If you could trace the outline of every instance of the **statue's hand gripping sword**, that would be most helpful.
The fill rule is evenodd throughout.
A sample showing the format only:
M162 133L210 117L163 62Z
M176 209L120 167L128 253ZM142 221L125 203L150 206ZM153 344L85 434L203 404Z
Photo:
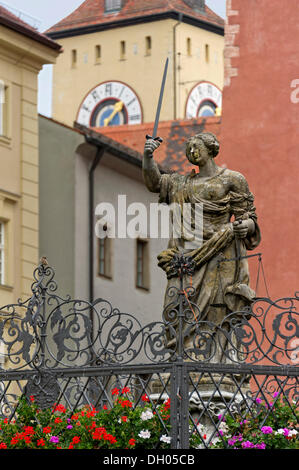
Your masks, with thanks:
M158 125L159 123L160 114L163 98L165 85L167 74L167 73L169 58L167 58L166 61L164 69L163 77L161 87L158 104L156 114L154 125L153 134L152 136L148 135L146 135L146 139L152 139L161 142L163 141L163 139L157 136Z

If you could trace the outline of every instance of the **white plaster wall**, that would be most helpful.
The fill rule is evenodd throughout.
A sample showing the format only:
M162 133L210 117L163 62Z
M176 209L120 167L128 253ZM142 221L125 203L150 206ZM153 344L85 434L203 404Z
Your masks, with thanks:
M150 287L149 291L135 287L136 245L136 240L127 238L123 239L114 238L112 242L112 280L97 275L97 258L94 264L94 298L101 297L109 301L113 306L118 308L123 312L133 314L144 324L154 320L161 320L163 301L166 284L166 275L157 265L157 254L167 247L167 239L149 239L150 276ZM117 208L118 195L127 195L127 206L134 202L140 202L147 205L151 202L158 202L158 195L150 193L143 183L141 169L114 156L105 154L95 172L95 206L102 202L110 202ZM75 290L77 298L88 299L88 171L92 158L77 156L76 171L76 213L75 234L76 272ZM94 248L95 258L97 255L97 240L95 236L94 241Z

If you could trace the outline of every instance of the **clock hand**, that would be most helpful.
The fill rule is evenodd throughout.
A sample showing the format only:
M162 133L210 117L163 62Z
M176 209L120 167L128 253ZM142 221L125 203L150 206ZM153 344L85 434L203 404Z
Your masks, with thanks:
M108 118L104 119L104 126L108 126L108 125L115 115L122 110L124 103L121 101L119 101L115 103L113 112L111 114Z

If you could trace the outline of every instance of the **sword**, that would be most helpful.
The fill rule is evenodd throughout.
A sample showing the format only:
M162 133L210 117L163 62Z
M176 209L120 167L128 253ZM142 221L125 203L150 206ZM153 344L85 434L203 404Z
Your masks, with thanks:
M163 98L165 85L167 74L167 73L169 58L167 58L166 61L164 69L163 77L161 87L158 104L156 114L153 131L153 135L151 137L150 135L146 135L146 139L152 139L161 142L163 141L163 139L159 137L157 137L157 131L159 122L160 114Z

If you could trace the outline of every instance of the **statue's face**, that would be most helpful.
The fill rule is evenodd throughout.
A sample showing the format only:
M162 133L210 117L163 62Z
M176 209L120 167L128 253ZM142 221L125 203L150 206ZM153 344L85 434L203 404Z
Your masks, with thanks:
M200 167L204 166L211 157L207 148L201 139L192 138L188 140L186 147L186 155L188 159L191 163Z

